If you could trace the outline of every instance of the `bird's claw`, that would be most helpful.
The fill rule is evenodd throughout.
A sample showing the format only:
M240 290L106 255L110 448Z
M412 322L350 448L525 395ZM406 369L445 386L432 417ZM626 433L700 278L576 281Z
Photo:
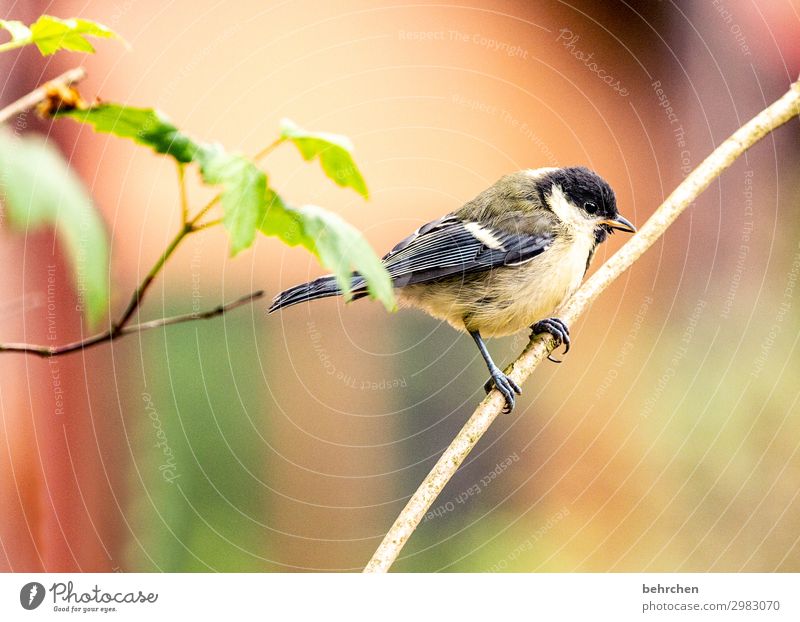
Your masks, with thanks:
M514 409L515 402L515 398L514 394L521 394L521 389L517 383L498 369L492 371L492 377L483 385L487 395L494 387L502 394L507 404L502 412L507 413Z
M550 334L554 340L554 349L563 344L565 347L564 354L568 353L570 349L570 339L568 326L560 319L555 317L544 319L536 323L531 327L533 335L544 333ZM556 363L561 363L562 361L554 358L549 353L547 359Z

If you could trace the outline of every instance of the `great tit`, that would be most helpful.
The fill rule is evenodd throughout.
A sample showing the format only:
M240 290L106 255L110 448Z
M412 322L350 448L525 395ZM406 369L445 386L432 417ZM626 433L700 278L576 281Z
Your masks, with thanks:
M381 261L391 277L401 306L417 307L472 336L491 374L487 392L492 382L506 400L506 410L511 411L521 388L496 366L482 337L509 335L530 327L534 334L549 333L557 346L564 344L566 353L570 348L569 329L562 320L548 316L579 287L596 250L614 229L634 233L635 227L618 213L614 191L601 176L584 167L528 169L506 175L458 210L426 224L396 245ZM273 299L269 313L297 303L341 294L333 276L325 276L284 291ZM355 272L352 281L353 300L368 295L364 279Z

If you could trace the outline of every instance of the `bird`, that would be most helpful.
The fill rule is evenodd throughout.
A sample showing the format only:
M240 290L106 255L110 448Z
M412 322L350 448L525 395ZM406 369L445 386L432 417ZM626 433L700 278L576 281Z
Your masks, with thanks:
M551 313L579 287L599 246L616 230L635 234L636 227L618 212L615 194L608 182L595 172L581 165L520 170L506 175L458 209L424 225L404 239L382 258L401 307L416 307L472 337L490 373L487 392L494 386L505 399L505 411L511 411L521 390L516 382L500 370L493 360L483 339L510 335L530 328L533 334L551 334L554 349L563 345L565 355L571 347L568 325ZM285 290L273 299L268 313L303 302L342 294L334 276L330 275ZM368 296L365 279L355 271L352 277L352 299Z

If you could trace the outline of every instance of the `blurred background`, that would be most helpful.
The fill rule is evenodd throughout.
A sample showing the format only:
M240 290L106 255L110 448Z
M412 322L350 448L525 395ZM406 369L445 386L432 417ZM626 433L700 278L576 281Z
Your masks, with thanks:
M277 150L265 164L272 183L291 203L319 203L360 228L380 255L419 225L456 208L507 172L548 165L589 165L612 182L623 214L640 226L681 179L733 130L785 92L800 70L800 5L796 0L695 2L531 2L255 1L5 0L1 17L31 22L41 13L92 18L117 30L132 46L99 41L97 56L63 53L43 60L33 48L3 55L3 105L74 65L87 67L83 96L161 109L190 134L251 154L273 141L281 118L351 136L372 197L369 202L330 183L290 148ZM378 303L326 300L267 317L263 302L217 319L153 331L51 361L0 354L0 568L7 571L346 571L361 569L422 478L483 397L486 369L470 339L415 311L387 314ZM800 358L798 354L800 249L798 124L797 120L761 141L706 191L691 210L573 326L573 348L562 365L543 364L525 386L515 412L499 418L433 507L394 569L406 571L800 571ZM50 132L92 192L112 236L112 301L117 314L180 224L174 163L143 148L62 120L51 125L27 115L24 132ZM231 260L223 230L189 238L152 289L139 315L142 320L213 306L259 288L270 294L322 273L313 256L268 238ZM58 343L84 335L69 269L53 233L14 232L0 222L0 341L48 342L48 304L54 304ZM526 341L526 334L489 343L498 362L512 361ZM599 250L595 268L626 240L618 234ZM206 192L193 182L190 199L198 206Z

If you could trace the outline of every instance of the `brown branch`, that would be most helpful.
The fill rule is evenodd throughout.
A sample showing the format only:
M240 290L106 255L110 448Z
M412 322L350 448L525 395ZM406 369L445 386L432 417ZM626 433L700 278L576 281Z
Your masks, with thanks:
M683 211L692 204L699 194L743 153L759 140L800 113L800 82L795 82L786 94L735 132L710 155L679 185L632 239L613 256L568 300L556 311L556 315L568 323L574 322L593 300L640 257L666 230ZM501 411L505 403L504 398L494 389L480 405L437 462L401 512L366 567L364 572L386 572L396 560L405 544L418 525L433 502ZM533 338L507 372L514 381L521 385L553 348L553 337L540 335Z
M16 116L36 106L46 100L54 88L63 87L67 87L82 80L86 77L86 70L82 67L77 67L67 71L55 78L43 84L34 90L0 110L0 123L4 123Z
M81 351L104 342L112 341L117 337L161 327L197 320L208 319L220 316L241 306L249 304L263 297L266 292L259 290L230 302L202 312L185 314L158 319L133 325L127 325L115 330L114 328L83 340L59 346L51 347L20 343L14 343L0 344L0 352L13 352L29 354L47 358L66 354L77 351Z
M134 293L120 319L115 323L110 331L110 336L113 337L120 335L131 318L139 306L147 290L157 275L185 237L194 231L193 225L187 222L179 231L150 270L142 282Z

